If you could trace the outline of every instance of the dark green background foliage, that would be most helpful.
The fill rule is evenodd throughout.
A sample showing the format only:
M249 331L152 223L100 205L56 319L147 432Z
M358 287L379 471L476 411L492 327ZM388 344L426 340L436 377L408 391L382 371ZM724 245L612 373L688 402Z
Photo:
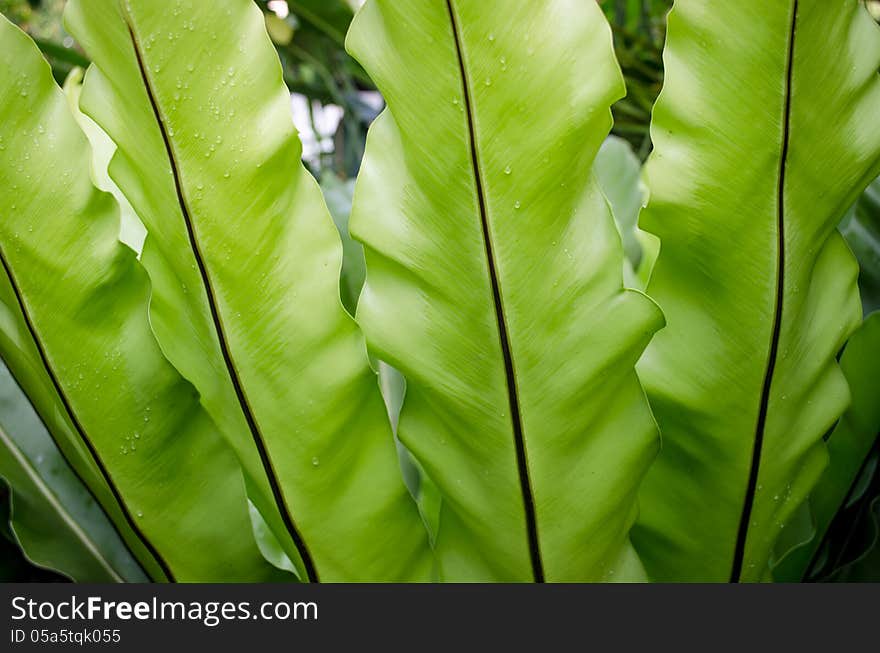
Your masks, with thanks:
M51 571L42 569L32 565L28 562L20 550L13 534L9 526L10 510L10 497L8 489L5 483L0 482L0 582L62 582L66 579Z

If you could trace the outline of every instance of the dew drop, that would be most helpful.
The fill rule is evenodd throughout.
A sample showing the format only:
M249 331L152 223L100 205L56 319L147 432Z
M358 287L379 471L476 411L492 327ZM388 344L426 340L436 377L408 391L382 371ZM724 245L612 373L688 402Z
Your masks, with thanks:
M493 32L488 35L488 39L490 42L494 42L496 38Z
M318 457L313 457L311 461L313 466L315 466L315 467L319 466L320 462Z
M507 166L504 170L504 174L506 175L510 175L512 171L511 167L509 166Z
M487 87L492 85L492 79L488 77L485 80L485 86L487 86Z
M514 208L518 210L519 209L521 208L521 203L520 201L516 201L514 205Z

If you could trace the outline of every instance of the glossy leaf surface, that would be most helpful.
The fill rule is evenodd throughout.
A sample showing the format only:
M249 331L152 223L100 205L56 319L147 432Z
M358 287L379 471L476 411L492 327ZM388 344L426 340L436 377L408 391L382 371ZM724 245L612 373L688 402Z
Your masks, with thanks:
M401 479L393 439L363 339L339 300L340 240L316 183L305 171L277 56L265 30L262 14L249 0L232 0L219 7L208 0L168 4L142 0L71 1L66 12L67 25L95 62L84 83L81 106L119 146L109 173L129 199L149 231L142 258L153 283L150 319L164 353L201 393L203 402L235 450L245 472L249 496L304 580L421 580L429 578L431 563L425 530Z
M357 312L373 353L405 374L408 389L397 432L443 496L435 547L442 580L591 580L642 577L627 537L639 484L658 447L657 433L632 366L663 318L655 305L640 294L622 289L623 247L591 167L611 124L610 104L624 93L607 23L595 2L460 0L437 2L370 0L355 18L346 45L381 89L389 108L372 127L354 202L351 231L366 246L367 280Z
M268 580L277 574L261 557L251 536L242 481L233 456L200 406L196 392L163 357L150 331L147 310L150 286L132 251L119 242L119 211L113 196L96 190L90 178L91 152L39 49L20 31L4 19L0 20L0 212L0 259L3 269L3 358L55 434L81 461L85 479L98 476L97 497L108 491L125 531L134 534L147 572L156 580Z
M662 246L647 292L663 306L669 325L649 347L639 369L663 435L664 448L644 487L640 524L633 538L650 574L659 580L756 581L769 578L768 562L779 533L813 489L828 462L824 436L848 406L849 390L835 358L862 318L856 285L857 265L835 226L839 218L878 171L880 132L869 126L880 112L880 30L859 2L831 3L820 0L712 2L705 0L679 0L669 17L665 86L655 110L652 133L656 149L645 169L651 199L640 220L642 228L661 237Z

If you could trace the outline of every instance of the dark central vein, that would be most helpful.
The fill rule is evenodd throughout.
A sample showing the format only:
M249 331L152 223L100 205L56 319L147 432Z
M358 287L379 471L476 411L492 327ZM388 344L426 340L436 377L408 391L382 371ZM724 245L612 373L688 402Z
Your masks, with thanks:
M794 0L789 33L786 69L782 145L779 166L777 194L777 267L775 311L768 363L764 379L754 440L750 470L744 504L738 530L730 582L740 582L750 521L756 495L764 436L772 383L778 356L778 350L781 331L784 293L785 243L785 189L790 139L792 86L796 28L798 12L798 0Z
M227 337L218 308L216 296L203 256L183 191L178 163L144 63L140 45L132 27L127 25L144 85L163 139L171 169L180 210L186 227L191 248L205 289L210 312L226 367L237 398L258 452L276 504L284 525L299 552L309 582L319 582L318 573L304 540L295 524L282 491L262 434L241 382L240 375L232 357Z
M457 18L451 0L447 0L447 7L450 17L463 86L464 106L469 129L470 149L487 259L494 300L494 304L505 368L510 412L514 435L518 470L523 499L529 550L534 582L545 582L541 556L534 499L529 475L527 454L516 383L516 378L503 305L488 219L485 196L478 153L472 101Z
M0 262L8 278L24 321L37 350L43 366L56 392L80 439L85 445L118 506L127 524L157 563L168 581L175 582L175 577L169 565L136 522L96 448L87 434L71 404L50 362L42 341L34 325L15 277L3 251L0 248Z

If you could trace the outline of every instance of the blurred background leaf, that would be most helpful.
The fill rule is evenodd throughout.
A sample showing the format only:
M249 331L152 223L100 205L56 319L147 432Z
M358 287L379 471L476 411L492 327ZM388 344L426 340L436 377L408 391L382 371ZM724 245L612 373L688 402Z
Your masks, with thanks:
M17 24L33 38L51 65L56 81L61 84L73 68L88 66L88 60L69 34L63 29L62 16L65 0L0 0L0 12Z
M612 135L605 140L598 153L594 165L599 184L610 205L623 245L625 254L623 271L624 283L627 287L637 288L641 287L636 274L642 259L642 246L639 240L639 232L637 222L640 211L647 198L647 189L641 180L641 163L628 142L620 137Z
M109 520L88 489L68 465L47 430L5 365L0 364L0 480L2 505L4 564L0 565L0 578L11 580L59 580L57 574L39 569L56 570L79 582L146 582L146 576L130 554Z
M859 283L864 309L866 315L880 308L880 177L869 186L869 187L848 213L841 225L841 230L859 262L860 266Z
M345 37L357 3L350 3L345 0L256 0L266 16L267 27L282 61L285 81L292 93L302 96L305 101L309 131L316 136L318 151L305 156L306 163L315 176L320 178L330 171L343 180L357 176L363 154L367 129L384 105L367 73L345 52ZM339 109L337 124L329 128L318 121L330 107ZM302 119L298 127L303 131Z
M837 514L809 571L809 580L815 582L880 582L880 470L877 465L880 460L880 439L863 467L860 477L842 510Z
M353 178L345 181L333 174L325 174L320 184L329 210L342 240L343 252L343 261L340 282L340 292L343 305L350 314L354 317L358 299L366 277L366 270L363 246L352 238L349 231L349 223L355 184Z

